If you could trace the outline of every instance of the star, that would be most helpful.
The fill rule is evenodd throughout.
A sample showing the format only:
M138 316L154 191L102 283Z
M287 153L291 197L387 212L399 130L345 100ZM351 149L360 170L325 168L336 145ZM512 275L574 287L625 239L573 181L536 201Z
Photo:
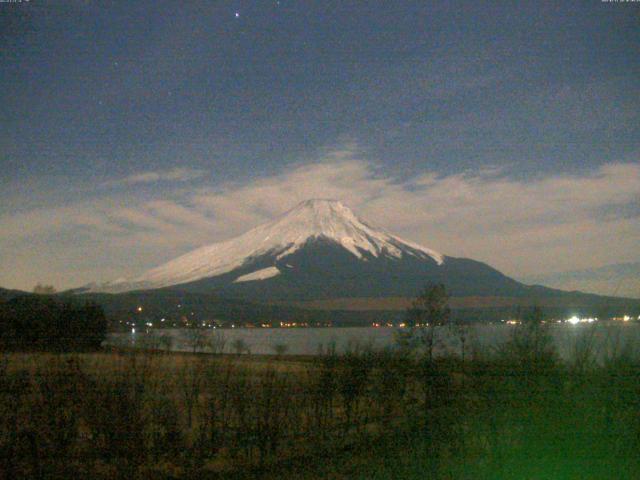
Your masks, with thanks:
M239 18L240 16L239 12L235 12L235 18Z

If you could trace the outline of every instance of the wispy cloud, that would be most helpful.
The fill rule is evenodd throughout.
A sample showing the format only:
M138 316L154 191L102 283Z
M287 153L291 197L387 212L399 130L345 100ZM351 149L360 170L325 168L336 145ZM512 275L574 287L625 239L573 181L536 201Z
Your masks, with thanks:
M594 170L572 175L552 175L528 181L515 180L498 168L448 175L431 172L406 180L381 172L378 164L368 159L354 146L327 153L322 159L271 176L244 182L233 182L190 190L167 188L162 198L149 199L135 198L133 191L124 192L125 198L106 196L90 203L44 209L0 217L0 248L4 258L46 239L48 249L63 252L71 270L78 252L94 251L110 258L112 263L125 265L123 275L135 274L175 255L202 244L227 239L265 221L271 220L303 200L314 197L341 199L369 222L449 255L470 257L486 261L512 275L523 276L555 271L597 267L601 265L638 260L637 241L640 236L640 163L608 163ZM160 178L183 179L195 173L178 171L128 178L129 185ZM17 265L7 262L0 269L0 283L9 284ZM76 283L103 278L104 272L95 264L93 278L78 278ZM18 240L28 237L35 243L26 244Z
M167 182L181 182L193 180L201 178L205 175L205 171L201 170L186 168L176 168L167 170L155 171L141 172L118 180L107 182L105 186L118 186L116 185L131 186L137 184L152 183L164 181Z

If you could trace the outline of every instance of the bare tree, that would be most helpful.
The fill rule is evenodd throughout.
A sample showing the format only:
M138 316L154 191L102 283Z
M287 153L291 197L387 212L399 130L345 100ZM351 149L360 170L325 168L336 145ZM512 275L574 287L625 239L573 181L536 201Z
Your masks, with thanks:
M200 428L201 442L209 451L217 452L223 443L228 442L231 431L232 416L234 411L231 398L233 385L237 374L234 364L230 362L210 362L205 372L206 377L204 386L205 404L202 421Z
M178 380L180 391L187 415L187 426L191 429L193 417L193 411L202 391L205 371L204 363L196 359L189 361L180 369Z
M396 339L397 343L404 348L413 349L421 348L426 352L428 360L432 362L434 348L436 344L436 329L449 323L451 313L448 304L449 297L443 284L428 285L414 300L411 307L407 310L405 323L408 330L399 332Z
M151 351L159 351L162 344L162 338L156 331L152 330L145 335L141 337L140 342L140 346L144 349Z
M203 350L206 346L207 342L207 331L205 328L201 328L197 325L192 326L183 330L182 335L187 346L191 347L192 353L196 353Z
M359 406L361 397L365 394L372 366L370 351L356 349L353 351L347 351L340 359L340 367L338 370L337 380L338 390L342 399L343 409L345 417L344 434L353 426L359 426L359 415L360 411Z
M332 342L326 349L319 345L319 351L313 362L309 367L307 374L308 387L306 389L309 393L311 411L309 415L310 421L310 431L319 436L319 440L324 440L331 430L330 425L331 421L335 420L334 409L334 403L338 393L338 363L339 359L336 353L335 342Z
M281 343L276 344L272 345L272 349L277 356L280 357L284 355L288 350L288 345Z
M596 341L595 343L597 324L587 326L587 328L583 328L575 340L573 346L571 366L575 374L583 374L593 368L597 363Z
M254 424L254 433L256 446L258 450L260 464L264 462L268 455L275 455L281 443L290 419L290 411L293 404L293 398L292 386L286 375L280 374L270 368L261 374L260 379L256 385L253 406L255 411Z
M246 353L250 353L250 349L248 345L243 339L239 338L236 338L232 343L232 347L236 354L241 355L239 354Z
M462 319L460 317L454 321L450 323L451 330L453 334L457 340L460 348L460 355L462 363L464 364L466 355L467 347L469 341L470 333L469 328L469 324Z
M522 322L514 329L510 338L500 349L500 353L523 372L537 374L546 371L555 365L558 355L547 325L544 321L544 313L540 307L533 307L523 315Z
M165 333L160 336L160 344L168 353L171 349L173 344L173 338L170 334L166 333Z
M39 283L33 288L33 293L37 294L48 295L54 294L56 293L56 289L51 285L47 285Z
M213 354L223 354L226 346L227 340L223 332L219 329L215 329L211 335L209 339L209 348Z

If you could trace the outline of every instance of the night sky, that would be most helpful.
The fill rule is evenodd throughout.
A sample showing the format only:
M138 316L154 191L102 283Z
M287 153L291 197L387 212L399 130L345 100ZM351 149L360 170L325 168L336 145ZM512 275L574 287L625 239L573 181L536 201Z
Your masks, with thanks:
M483 260L517 279L640 261L640 3L604 3L599 0L558 2L250 1L175 2L33 0L0 4L0 120L0 287L31 289L39 281L61 288L131 276L202 244L227 239L277 215L309 197L339 198L367 221L446 254Z

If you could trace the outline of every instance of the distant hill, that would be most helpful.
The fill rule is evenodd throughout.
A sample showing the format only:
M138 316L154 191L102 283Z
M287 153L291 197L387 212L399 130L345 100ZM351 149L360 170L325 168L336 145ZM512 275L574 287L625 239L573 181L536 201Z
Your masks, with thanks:
M20 296L31 295L30 293L18 290L15 290L0 288L0 301L7 301Z
M98 293L76 294L66 293L60 297L72 303L95 302L103 307L113 327L117 327L120 321L153 322L154 326L169 327L175 322L184 327L184 322L194 323L214 321L228 326L232 324L239 325L269 323L276 324L293 321L302 322L344 324L357 324L371 321L381 315L365 312L359 313L322 311L301 308L289 305L278 305L254 303L241 300L220 298L216 295L190 292L177 289L163 289L113 294ZM386 318L390 318L394 315L382 314Z
M550 287L568 290L578 290L603 295L640 298L640 262L628 262L603 266L598 268L558 272L541 275L523 277L523 281L542 284Z
M168 288L164 289L112 294L87 294L68 296L70 302L96 302L103 307L114 328L125 328L126 322L134 321L140 325L150 321L155 326L184 326L184 322L194 323L214 321L227 326L266 323L278 325L282 322L305 322L312 326L316 324L340 326L370 324L374 322L402 321L412 297L347 297L293 302L289 301L249 302L244 300L223 298L214 295ZM452 297L450 302L454 317L470 321L489 322L516 317L535 305L542 307L547 314L556 318L568 318L574 315L603 317L626 314L640 315L640 301L630 299L611 298L568 292L564 295L533 297Z

